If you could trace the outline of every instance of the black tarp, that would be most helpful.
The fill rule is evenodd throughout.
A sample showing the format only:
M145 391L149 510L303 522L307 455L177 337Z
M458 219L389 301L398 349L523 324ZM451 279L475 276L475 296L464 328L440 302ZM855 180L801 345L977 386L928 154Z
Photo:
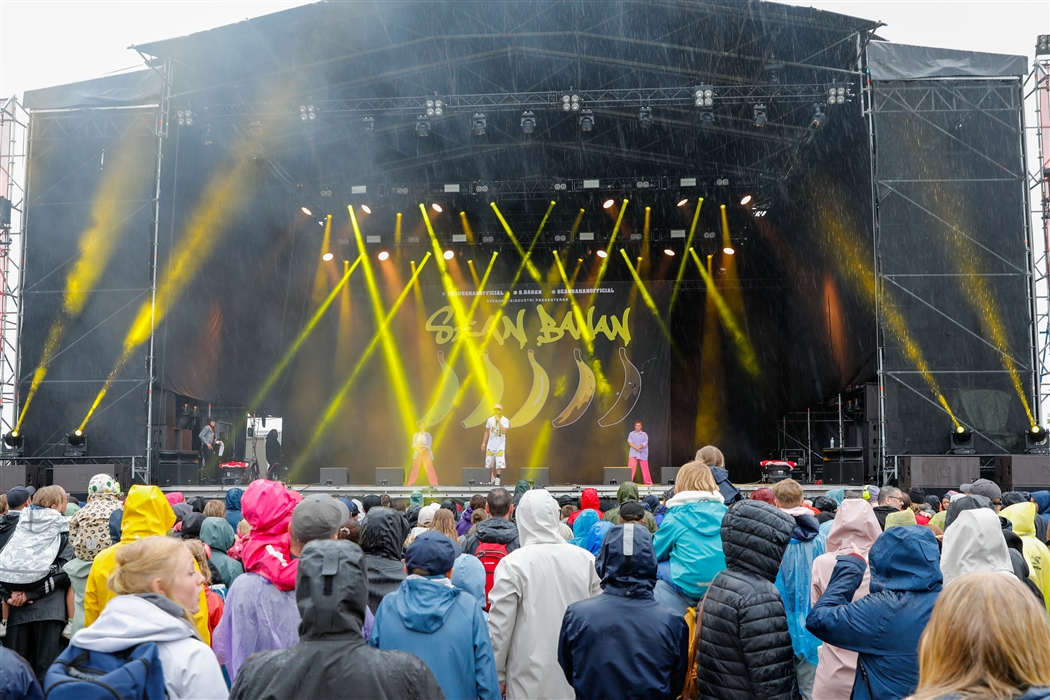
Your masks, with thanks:
M106 107L124 107L154 104L159 103L161 80L158 73L152 70L143 70L130 73L110 76L64 85L29 91L25 92L23 105L28 110L75 109Z
M949 77L989 77L1022 76L1027 74L1027 57L1020 56L985 53L882 42L872 42L866 50L871 79L875 81Z

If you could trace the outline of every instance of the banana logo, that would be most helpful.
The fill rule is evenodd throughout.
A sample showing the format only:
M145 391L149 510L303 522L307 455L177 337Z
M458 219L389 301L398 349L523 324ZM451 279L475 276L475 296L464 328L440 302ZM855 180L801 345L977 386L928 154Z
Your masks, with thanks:
M578 368L579 378L577 389L573 398L560 415L552 421L553 426L557 428L568 426L580 419L588 409L596 392L596 379L592 369L583 361L580 349L574 348L574 358Z
M483 424L492 413L493 404L501 402L504 391L504 378L496 366L491 362L488 351L483 351L483 357L487 372L487 389L478 405L468 417L462 421L461 425L465 428L476 427Z
M424 416L420 419L428 426L436 425L446 418L453 407L460 388L460 381L457 374L446 362L443 351L438 351L437 356L442 372L441 382L436 400Z
M533 371L533 384L529 395L525 403L514 416L509 419L512 426L518 428L531 422L538 414L546 402L550 389L550 383L548 375L544 368L535 360L534 351L530 349L527 354Z
M610 427L619 423L626 419L640 398L641 388L641 375L639 371L628 359L625 348L621 346L619 350L619 357L624 369L624 384L612 407L597 421L600 427Z

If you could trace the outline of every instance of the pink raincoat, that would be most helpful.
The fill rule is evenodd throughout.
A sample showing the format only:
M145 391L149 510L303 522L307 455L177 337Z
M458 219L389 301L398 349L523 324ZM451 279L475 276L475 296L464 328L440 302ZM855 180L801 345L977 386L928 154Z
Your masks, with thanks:
M826 541L826 552L813 560L811 586L811 603L815 604L823 593L831 578L839 554L853 554L853 543L866 557L869 550L882 531L871 505L862 499L846 499L839 508ZM856 677L857 653L824 643L818 649L818 662L812 694L812 698L850 698ZM865 568L863 580L853 598L854 602L869 594L870 568Z
M251 526L251 531L243 546L242 561L245 571L257 573L270 581L280 590L289 591L295 589L297 570L297 560L291 557L289 527L294 508L302 499L301 494L287 489L283 484L260 479L252 482L242 497L242 514Z

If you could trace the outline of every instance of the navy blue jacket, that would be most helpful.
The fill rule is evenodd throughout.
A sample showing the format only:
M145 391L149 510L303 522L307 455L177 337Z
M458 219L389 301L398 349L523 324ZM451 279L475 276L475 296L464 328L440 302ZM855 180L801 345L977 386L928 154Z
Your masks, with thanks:
M684 619L656 602L653 597L657 567L651 535L644 525L616 525L606 534L596 561L596 570L601 580L603 594L571 604L566 611L559 636L558 659L567 680L575 690L577 698L664 698L673 699L680 694L685 679L688 651L688 629ZM629 561L625 554L624 535L628 529L634 532L628 543L634 545Z
M0 698L15 700L43 700L43 693L34 673L27 662L15 652L5 647L0 647Z
M918 653L919 639L927 624L942 586L938 542L931 531L918 525L890 528L879 537L869 551L871 571L869 595L851 603L862 580L866 565L863 559L853 555L839 556L831 578L824 593L815 604L807 619L807 629L826 643L860 653L853 700L896 700L910 695L916 688L919 678Z

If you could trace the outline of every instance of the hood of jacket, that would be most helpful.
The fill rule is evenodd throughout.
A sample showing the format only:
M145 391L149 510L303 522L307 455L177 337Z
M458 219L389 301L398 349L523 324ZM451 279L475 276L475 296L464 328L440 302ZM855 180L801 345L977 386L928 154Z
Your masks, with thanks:
M782 558L794 532L795 520L789 515L764 501L744 500L736 503L727 510L721 525L721 540L728 569L756 574L771 583L776 580Z
M410 498L409 509L421 507L423 504L423 494L419 490L411 492Z
M557 502L545 489L534 489L523 494L516 510L516 521L520 545L523 547L528 545L546 543L565 543L559 533L560 516Z
M516 504L524 494L532 489L531 486L527 480L522 479L517 482L512 497L513 500Z
M571 543L581 547L586 547L586 543L587 537L593 525L600 521L597 511L592 509L580 511L580 515L576 518L573 524L573 536Z
M302 500L301 494L289 490L281 483L259 479L253 482L242 496L242 515L252 527L251 537L279 536L287 532L295 506Z
M296 598L301 617L299 632L300 640L346 638L360 638L368 597L368 588L362 549L348 540L315 540L306 544L299 559Z
M1036 502L1038 514L1045 515L1050 514L1050 491L1044 490L1031 492L1031 497Z
M794 519L795 525L792 534L792 539L801 542L809 542L813 540L818 536L820 523L811 511L804 513L788 513Z
M502 517L491 517L480 522L476 526L475 532L480 542L508 545L512 543L518 536L519 530L516 524Z
M409 577L400 584L397 592L395 609L406 628L423 633L430 634L442 627L462 591L439 577L430 578L420 577Z
M174 526L176 519L171 506L163 493L157 486L133 485L129 490L124 503L120 537L121 541L131 541L151 536L163 536Z
M614 526L613 522L603 520L594 524L588 532L584 548L596 557L599 552L605 536Z
M629 500L639 501L639 492L636 483L632 481L627 481L619 485L617 492L617 502L620 505Z
M192 512L183 519L181 531L181 536L185 539L200 539L201 530L203 523L207 518L202 513Z
M120 595L109 600L101 614L93 624L76 632L69 643L93 651L108 653L119 652L146 642L170 642L195 637L195 631L185 619L176 617L147 599L137 595Z
M241 503L244 490L238 487L235 487L226 492L225 499L225 506L227 511L241 511Z
M692 503L712 501L718 503L724 503L724 498L720 492L700 491L683 491L676 494L666 501L667 509Z
M460 555L455 561L453 569L452 584L474 596L480 604L484 606L486 598L485 594L486 576L484 566L477 557L466 555Z
M591 509L595 511L600 511L600 501L597 489L593 488L586 488L581 492L580 501L580 510Z
M898 527L918 524L914 511L909 508L907 509L887 514L886 519L886 529L893 527Z
M208 517L203 520L200 529L200 537L201 541L208 545L214 550L224 553L233 546L235 539L235 532L228 522L224 518L216 517Z
M944 533L940 564L944 585L967 573L978 571L998 571L1008 573L1013 573L1012 563L999 518L991 509L975 509L961 513L955 523Z
M0 516L0 534L2 534L13 531L16 527L20 518L21 510L12 510Z
M960 513L966 510L980 508L992 509L993 506L990 499L980 495L967 495L952 500L946 513L944 528L945 530L952 525Z
M61 535L69 529L69 518L50 508L29 507L23 510L14 533L0 552L0 568L4 581L19 584L28 584L43 578L60 552L62 541Z
M942 580L938 543L932 531L924 527L896 527L886 531L876 540L869 551L870 581L870 592L875 593L885 590L923 592L941 590Z
M826 541L826 551L830 553L847 554L852 553L852 544L856 545L863 553L867 552L882 533L882 529L869 504L861 499L848 499L843 501L836 514Z
M596 571L601 581L601 585L606 593L626 597L651 598L657 575L657 566L651 535L643 524L629 523L612 527L606 533L595 563Z
M366 554L392 560L400 560L404 541L408 537L409 529L405 520L398 511L389 508L379 507L373 507L369 512L363 529L360 536L360 543L363 550Z
M178 503L171 507L177 522L182 522L185 518L193 512L191 507L185 503Z
M179 503L183 503L185 500L184 495L180 492L170 492L165 495L165 498L169 504L169 505L173 506Z
M1031 502L1024 502L1015 504L1002 509L999 514L1011 522L1013 532L1022 538L1027 537L1034 537L1036 533L1035 524L1036 504Z

